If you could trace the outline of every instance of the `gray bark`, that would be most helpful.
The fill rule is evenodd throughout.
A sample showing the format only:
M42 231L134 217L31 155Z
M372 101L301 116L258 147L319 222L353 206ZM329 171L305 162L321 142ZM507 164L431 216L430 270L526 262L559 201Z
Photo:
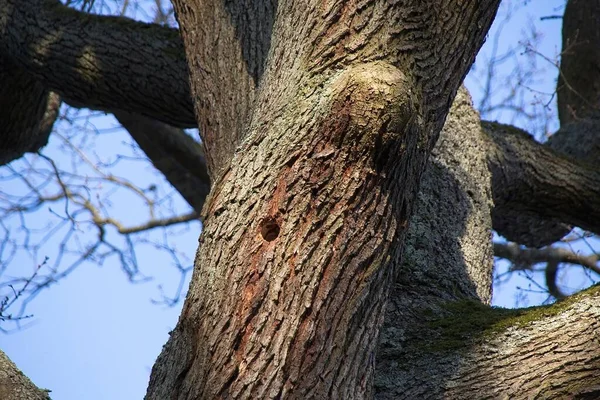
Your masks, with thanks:
M600 315L600 291L595 287L553 307L516 310L485 308L480 303L463 301L449 304L441 308L425 303L421 309L413 308L413 312L395 313L419 322L396 332L396 340L387 342L378 359L382 369L376 381L378 399L533 399L596 399L600 394L600 349L598 338Z
M0 165L4 165L20 157L26 152L36 152L47 143L51 131L59 110L61 101L58 95L50 91L27 73L0 55Z
M241 142L235 129L222 139L240 143L228 167L213 174L219 177L205 206L206 217L193 280L180 321L155 365L147 394L147 399L180 398L360 398L371 397L375 347L388 293L396 274L408 220L422 170L447 113L451 101L493 17L496 4L431 1L395 5L386 1L370 1L359 4L307 2L278 2L269 55ZM232 51L232 60L239 60L247 26L231 18L232 27L182 32L189 64L202 64L203 46L217 36L227 42L234 31L241 38ZM181 24L198 19L205 2L174 2ZM210 142L213 134L202 128L214 115L203 115L202 102L196 102L203 141ZM204 86L219 84L192 78L194 98L213 92ZM219 64L221 74L231 79L239 72L239 62ZM229 154L228 146L215 141L205 144L215 155ZM262 8L246 10L251 21L262 18ZM433 10L449 10L443 22ZM222 163L212 161L211 168L221 168Z
M410 350L414 341L423 337L435 337L438 333L426 324L425 314L435 320L444 316L449 303L467 299L488 304L491 300L492 244L491 240L492 178L487 163L488 139L481 129L479 116L473 109L465 89L458 93L423 179L415 214L411 220L406 242L406 254L388 304L376 360L376 398L443 398L444 384L448 374L446 364L432 364L429 379L423 379L422 371L415 369L414 361L421 357Z
M492 261L491 212L494 202L513 202L513 185L527 189L528 196L516 196L515 205L530 213L521 224L505 224L526 240L544 219L559 232L565 222L597 229L595 197L588 204L580 200L582 191L596 196L596 174L585 162L570 160L503 126L485 124L483 130L466 94L460 91L423 178L416 213L407 229L422 170L447 114L449 105L492 19L496 2L437 0L391 4L387 1L345 2L230 2L196 1L176 2L191 72L194 104L203 136L213 188L204 208L206 219L189 295L178 325L154 367L146 398L360 398L375 395L381 398L529 398L533 396L591 398L597 394L598 347L594 334L598 322L597 290L539 313L489 309ZM187 121L156 110L155 98L147 104L125 106L122 101L152 80L137 80L122 97L115 86L124 78L114 73L101 76L98 99L74 84L79 101L110 110L123 110L181 125ZM0 42L0 51L40 80L60 67L61 51L22 53L24 24L0 16L0 27L11 26ZM167 127L121 112L117 113L156 165L166 171L187 167L160 163ZM92 32L105 39L102 23L152 47L153 40L133 33L152 29L120 19L90 17ZM189 96L177 86L171 91L189 113ZM15 2L4 0L10 15L30 15ZM163 30L163 42L154 53L178 47ZM48 87L72 99L64 83L54 82ZM66 65L77 66L66 44ZM534 155L545 167L536 169L529 159ZM161 127L161 135L149 136L149 127ZM48 0L48 11L64 10ZM100 64L84 57L96 73ZM187 199L198 207L206 198ZM173 147L181 150L175 129ZM539 198L549 186L555 193ZM57 17L42 11L41 19ZM164 61L163 68L181 68ZM143 76L161 77L154 70ZM575 207L559 207L572 201ZM526 363L535 356L533 368Z
M33 384L16 366L6 355L3 351L0 350L0 399L11 400L49 400L50 398L47 390L40 389Z
M46 87L60 94L68 104L103 110L121 110L144 115L180 127L195 127L196 123L190 100L188 73L181 40L176 29L138 22L126 18L90 15L76 11L64 6L57 0L0 0L0 53L9 61ZM12 96L18 96L22 92L14 92Z

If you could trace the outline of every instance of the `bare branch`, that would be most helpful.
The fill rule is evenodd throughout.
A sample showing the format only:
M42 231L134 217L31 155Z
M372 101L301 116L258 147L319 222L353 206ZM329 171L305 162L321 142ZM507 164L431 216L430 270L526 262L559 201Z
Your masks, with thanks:
M210 190L210 180L203 151L200 144L195 141L182 130L149 118L120 111L115 111L114 115L123 126L128 131L156 168L163 173L166 178L198 213L201 212L205 199Z
M533 265L540 263L564 263L580 265L600 275L600 266L598 262L600 259L600 255L595 254L584 256L560 247L549 247L541 249L524 248L514 243L505 244L499 243L494 243L494 256L506 259L513 263L513 270L526 268L531 269Z
M166 227L199 219L199 213L194 212L169 218L161 219L152 219L143 224L128 227L124 226L118 221L112 218L103 218L94 219L94 223L100 226L105 225L112 225L117 228L117 231L121 234L125 234L137 233L160 227ZM89 206L89 209L95 216L100 214L93 207Z
M582 255L562 247L549 247L541 249L525 248L514 243L494 243L494 256L508 260L511 264L509 272L528 270L533 271L536 264L545 264L544 273L548 293L558 300L567 297L558 286L558 272L560 264L571 264L581 266L596 274L600 277L600 255L596 254Z

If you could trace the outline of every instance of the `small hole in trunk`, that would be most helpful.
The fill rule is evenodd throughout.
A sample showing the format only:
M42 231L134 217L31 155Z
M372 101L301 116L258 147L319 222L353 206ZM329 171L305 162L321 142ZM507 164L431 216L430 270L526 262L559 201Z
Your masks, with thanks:
M263 239L270 242L274 240L278 237L280 232L280 228L276 220L272 218L266 218L261 224L260 229L261 235Z

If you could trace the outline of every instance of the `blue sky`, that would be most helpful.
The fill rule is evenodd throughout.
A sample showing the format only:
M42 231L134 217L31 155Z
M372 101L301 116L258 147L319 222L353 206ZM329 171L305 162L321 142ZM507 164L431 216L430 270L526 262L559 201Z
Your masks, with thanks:
M27 308L27 312L34 315L21 330L0 337L0 347L38 386L50 389L54 400L99 400L140 399L144 396L151 367L168 337L168 332L175 326L183 301L172 307L153 304L152 300L160 299L159 284L167 294L175 292L180 278L171 257L147 244L136 256L142 275L152 277L151 281L135 284L130 282L115 257L108 258L101 268L96 263L84 263L68 276L40 294ZM563 1L534 0L515 13L498 44L499 53L523 41L533 21L542 34L537 51L554 60L560 50L560 19L540 21L541 16L562 14ZM112 118L100 116L79 125L85 128L74 137L80 141L88 140L94 129L107 132L94 138L94 147L99 158L110 159L115 153L128 154L132 153L126 134L113 129L117 124ZM56 260L59 241L49 241L34 258L20 252L11 262L8 273L21 277L32 271L48 255L50 264ZM183 266L191 266L200 230L200 223L191 223L187 229L178 228L171 230L166 240L170 243L175 243L179 252L189 256L180 260ZM118 191L109 197L115 215L131 224L145 219L147 210L126 192ZM552 64L536 56L538 69L544 71L534 78L536 82L527 92L529 96L525 101L538 102L544 93L553 93L557 71ZM124 159L118 168L130 180L144 187L161 182L150 166ZM494 304L512 307L515 303L516 286L528 284L515 276L495 294ZM61 139L53 138L44 153L66 166L70 162ZM30 217L30 223L42 226L54 218L55 211L43 207ZM185 213L185 203L166 188L160 196L169 200L169 207ZM485 54L489 54L494 43L492 30L473 73L482 72ZM17 182L0 181L4 192L23 190ZM477 103L481 93L473 78L466 81ZM512 122L511 114L501 111L487 117ZM508 62L498 66L498 74L508 74L514 65ZM542 302L545 297L531 293L528 299L530 303ZM521 47L513 61L526 60L528 56ZM550 130L556 129L556 121L550 121L545 127ZM94 184L90 181L88 190L94 194ZM80 229L84 231L90 227L82 223ZM516 121L525 127L528 121ZM149 235L152 240L165 239ZM537 134L544 136L543 128ZM118 241L119 236L109 232ZM494 95L503 96L499 90Z

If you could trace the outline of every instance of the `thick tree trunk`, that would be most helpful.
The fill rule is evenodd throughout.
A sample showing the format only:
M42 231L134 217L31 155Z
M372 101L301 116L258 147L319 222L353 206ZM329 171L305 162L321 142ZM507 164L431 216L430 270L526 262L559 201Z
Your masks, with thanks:
M487 123L483 132L465 94L460 92L424 178L416 215L406 230L421 173L454 94L488 27L498 2L443 0L393 2L385 1L255 1L175 1L191 70L193 100L207 153L207 165L215 182L205 209L206 219L192 284L180 321L153 369L148 399L245 398L363 398L474 398L499 397L594 398L598 383L597 290L542 312L489 310L491 270L490 213L493 201L516 201L521 217L503 225L521 239L547 241L565 231L564 221L597 230L595 202L579 200L583 196L597 198L597 173L586 165L555 155L517 132ZM104 109L141 113L183 127L194 123L179 39L171 31L121 19L80 16L50 0L0 0L1 53L26 70L23 77L34 83L37 119L22 128L24 133L42 117L44 95L55 89L73 102ZM166 143L181 155L176 131L120 111L116 113L159 167L186 193L190 186L176 175L196 146L176 163L161 163ZM208 176L203 172L195 176L204 191L185 197L197 208L204 202ZM564 128L578 132L596 129L592 117ZM550 236L539 239L539 218L553 228ZM133 62L141 69L134 79L122 71ZM510 187L529 189L528 196L514 197ZM542 170L530 162L534 154L546 164ZM565 152L590 161L589 153ZM551 196L536 197L548 187L554 188ZM148 135L149 127L161 128L157 135ZM120 44L108 54L100 49ZM543 200L544 210L530 210ZM45 8L32 13L31 3Z
M279 2L275 13L265 13L263 7L247 10L242 19L236 7L214 6L212 13L203 13L205 2L175 2L188 58L192 68L192 86L203 139L215 158L208 161L214 176L219 177L205 208L205 221L192 282L180 321L153 370L147 399L248 398L371 398L375 348L389 290L397 272L403 241L422 170L447 113L451 101L489 25L497 4L477 2L423 1L399 5L384 1L352 2ZM217 76L227 80L244 71L249 81L261 82L254 100L233 103L240 113L250 115L247 124L223 125L221 119L232 112L227 99L207 107L205 102L217 95L221 80L208 80ZM253 75L251 66L262 60L264 52L244 52L247 35L258 25L272 27L272 38L263 75ZM228 51L231 66L210 52L209 43L216 43L214 52ZM207 18L221 17L218 29L213 31ZM246 91L249 85L236 86L232 97L241 98L235 90ZM212 62L203 62L206 51ZM193 29L199 23L207 29Z
M519 310L496 309L485 306L491 298L490 281L492 268L490 218L494 180L489 161L496 162L493 141L479 123L479 118L464 92L459 91L423 179L415 216L411 220L405 247L405 258L390 297L377 355L375 386L377 399L461 399L506 398L517 399L544 398L596 398L597 392L600 349L597 338L598 320L598 287L554 306ZM513 156L520 154L523 160L527 160L529 151L514 151ZM520 133L508 140L531 140ZM520 174L518 179L527 180L527 174Z

